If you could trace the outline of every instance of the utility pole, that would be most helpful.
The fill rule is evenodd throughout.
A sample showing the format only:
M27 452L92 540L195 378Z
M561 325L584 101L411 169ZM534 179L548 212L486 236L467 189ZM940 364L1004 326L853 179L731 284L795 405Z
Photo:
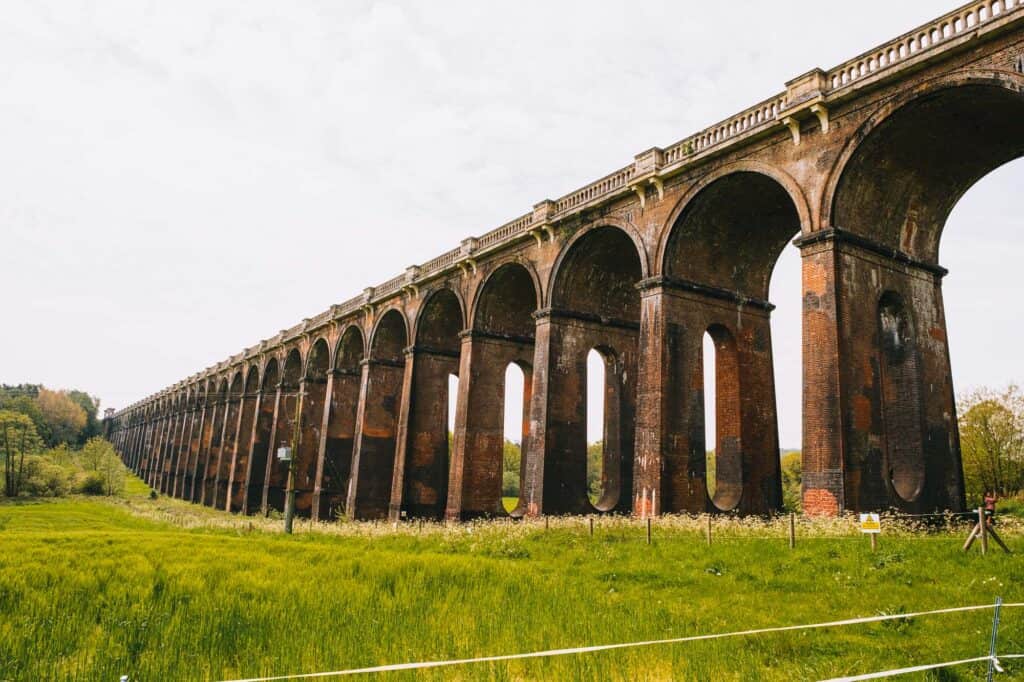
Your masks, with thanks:
M300 382L299 389L296 395L296 407L292 433L291 456L288 462L288 473L286 487L284 530L286 534L292 534L295 509L295 469L301 431L301 425L302 403L304 395L304 384Z

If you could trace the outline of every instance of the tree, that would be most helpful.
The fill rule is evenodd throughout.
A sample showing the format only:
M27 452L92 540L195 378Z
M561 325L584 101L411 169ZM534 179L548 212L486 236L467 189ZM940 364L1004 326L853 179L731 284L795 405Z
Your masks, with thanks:
M604 446L603 441L597 441L587 446L587 487L589 496L593 503L600 499L603 490L603 482Z
M802 453L798 451L789 451L781 457L781 467L783 495L783 503L786 509L798 512L802 510L802 498L801 494L802 476Z
M74 390L67 391L67 397L77 404L83 409L86 415L86 424L80 435L79 442L82 443L95 436L100 435L101 430L101 426L98 415L101 400L97 397L93 397L82 391Z
M1024 489L1024 396L1016 385L1011 384L1001 393L985 388L974 391L961 398L958 408L961 449L966 491L971 499L980 500L985 492L991 491L1000 496L1011 496Z
M503 447L503 474L502 495L506 497L519 497L521 488L520 474L521 472L521 449L519 444L505 439Z
M31 419L26 415L8 410L0 410L0 452L4 460L4 491L6 496L13 497L18 495L24 478L26 453L37 452L42 444Z
M52 391L41 387L38 393L36 401L49 432L48 445L55 446L60 443L77 443L82 432L86 426L87 420L86 411L63 391Z
M49 431L37 401L39 387L33 386L24 387L20 386L15 387L3 386L0 390L0 409L19 412L28 416L34 422L38 435L45 441L49 441Z
M78 454L79 459L83 469L90 472L99 472L107 455L108 450L112 451L111 446L103 439L95 436L84 444Z

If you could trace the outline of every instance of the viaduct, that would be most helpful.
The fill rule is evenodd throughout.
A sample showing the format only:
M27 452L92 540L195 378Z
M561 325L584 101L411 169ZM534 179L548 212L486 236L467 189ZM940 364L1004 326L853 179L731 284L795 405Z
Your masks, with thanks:
M505 371L511 362L526 376L520 499L513 515L615 512L644 516L678 512L766 513L781 507L781 491L768 284L777 257L792 241L802 257L803 506L810 514L895 507L910 512L964 508L963 480L943 300L939 245L946 217L963 192L988 172L1024 154L1024 0L981 0L962 7L827 71L816 68L786 83L784 91L679 142L643 151L625 166L451 250L108 417L106 431L130 467L164 494L250 515L284 507L288 468L274 457L277 446L295 442L297 512L315 519L409 517L460 519L507 514L501 504ZM596 348L606 366L602 493L593 503L586 487L586 356ZM715 342L716 443L705 444L702 339L707 332ZM448 375L459 377L452 440L448 438ZM708 493L706 448L716 448L714 495Z

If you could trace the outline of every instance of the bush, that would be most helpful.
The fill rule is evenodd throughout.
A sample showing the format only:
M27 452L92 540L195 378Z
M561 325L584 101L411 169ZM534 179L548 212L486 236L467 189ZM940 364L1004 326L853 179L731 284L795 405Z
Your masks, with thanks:
M79 479L76 486L76 492L87 495L101 495L106 494L106 487L104 478L99 472L88 472Z
M66 495L70 489L71 477L71 471L53 462L44 456L30 456L26 458L24 475L20 489L20 494L25 496L42 497L60 497Z
M90 495L118 495L125 489L126 469L112 445L101 438L93 438L78 451L71 450L65 443L38 454L26 453L22 470L19 455L18 466L20 471L15 495L33 497L61 497L73 492Z
M801 486L802 482L802 456L800 451L793 451L784 455L781 460L781 467L783 490L783 505L789 511L802 512Z
M518 497L520 493L520 477L518 472L510 471L504 471L503 474L502 495L505 497Z

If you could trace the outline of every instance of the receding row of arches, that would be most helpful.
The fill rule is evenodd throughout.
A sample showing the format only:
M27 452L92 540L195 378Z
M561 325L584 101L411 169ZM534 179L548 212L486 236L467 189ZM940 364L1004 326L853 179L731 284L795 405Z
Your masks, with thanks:
M962 486L942 304L938 244L947 215L963 192L987 172L1024 153L1024 99L1019 77L1004 75L949 83L918 97L887 105L841 155L841 170L831 180L826 229L810 230L812 212L795 182L782 172L752 163L707 176L682 199L651 271L641 239L629 226L610 220L577 231L552 265L550 285L543 289L534 270L520 262L504 262L484 278L468 312L460 291L445 286L427 294L412 325L396 307L379 314L367 340L358 326L347 327L332 354L326 340L315 340L305 358L294 348L282 359L195 391L180 402L213 406L168 428L161 487L171 494L240 511L282 507L287 469L271 455L290 438L295 448L297 509L322 519L342 511L355 517L467 517L506 514L686 511L764 512L778 508L782 500L769 287L781 251L798 235L803 263L804 445L807 486L839 497L838 507L911 509L962 504ZM510 468L508 440L518 440L519 460ZM511 473L514 503L502 504ZM600 437L587 436L596 414Z

